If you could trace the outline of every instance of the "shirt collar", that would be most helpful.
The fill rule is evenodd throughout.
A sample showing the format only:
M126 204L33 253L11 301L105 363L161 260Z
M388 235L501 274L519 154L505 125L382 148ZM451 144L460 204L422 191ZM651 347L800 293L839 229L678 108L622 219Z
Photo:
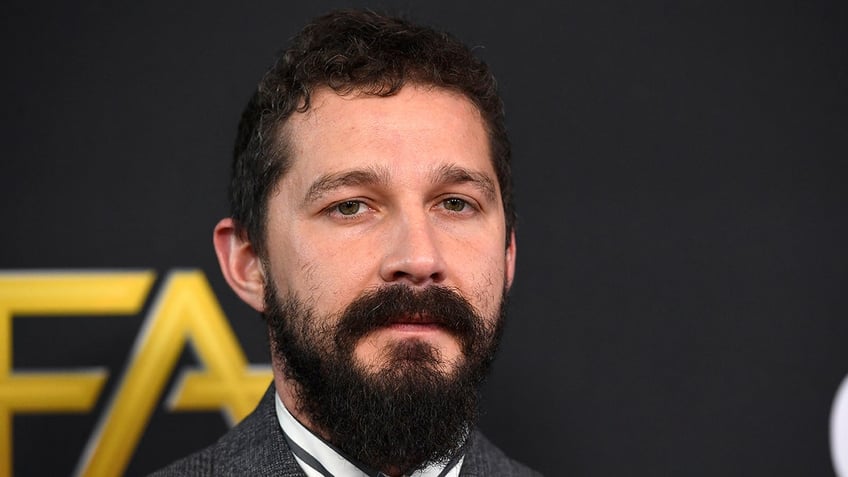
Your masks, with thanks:
M368 477L383 476L382 472L368 473L371 471L359 467L347 459L341 452L319 437L314 434L294 418L282 402L279 395L275 393L275 406L277 418L296 460L308 477ZM464 455L447 463L435 464L412 473L407 477L458 477L464 459Z

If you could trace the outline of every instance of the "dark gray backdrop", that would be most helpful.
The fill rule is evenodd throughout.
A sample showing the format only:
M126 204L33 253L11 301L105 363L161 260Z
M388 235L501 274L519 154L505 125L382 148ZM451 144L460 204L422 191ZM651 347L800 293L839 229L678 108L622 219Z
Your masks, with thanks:
M518 273L503 351L487 387L482 427L499 446L548 475L833 475L828 446L828 415L836 388L848 371L845 159L848 155L848 8L846 2L540 2L355 2L398 12L451 31L478 49L500 78L513 145L520 219ZM2 124L0 269L54 269L153 268L161 275L176 267L203 268L252 362L267 361L261 320L229 291L218 273L210 241L212 226L224 214L229 155L239 112L275 52L310 18L343 2L164 2L15 4L7 6L2 34ZM40 368L108 365L112 378L91 414L18 416L14 418L15 475L69 475L124 365L141 321L140 317L111 322L86 318L15 320L14 366ZM215 439L226 427L218 413L171 414L159 407L126 474L138 476ZM181 362L194 362L188 350Z

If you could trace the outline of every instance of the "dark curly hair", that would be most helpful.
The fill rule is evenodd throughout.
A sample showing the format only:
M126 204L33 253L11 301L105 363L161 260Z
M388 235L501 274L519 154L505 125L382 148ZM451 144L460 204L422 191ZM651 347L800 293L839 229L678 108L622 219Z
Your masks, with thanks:
M265 231L268 195L289 166L288 142L281 130L286 120L295 112L304 112L309 109L311 95L316 88L329 87L339 94L358 93L385 97L395 94L407 83L426 85L458 92L471 101L481 113L488 133L493 164L500 185L505 214L508 245L515 223L510 166L510 145L506 134L502 101L498 95L495 79L484 62L475 57L467 47L449 34L413 24L403 19L385 16L371 11L341 10L321 16L308 25L293 39L291 47L282 53L263 77L242 115L235 145L230 192L231 215L239 234L246 237L260 256L265 256Z

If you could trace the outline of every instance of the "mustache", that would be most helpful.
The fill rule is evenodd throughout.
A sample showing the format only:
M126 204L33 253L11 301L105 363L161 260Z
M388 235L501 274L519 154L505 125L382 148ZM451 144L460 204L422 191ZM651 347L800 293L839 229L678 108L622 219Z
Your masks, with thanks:
M457 292L450 288L438 286L433 286L420 290L415 290L406 285L396 284L375 289L365 293L348 305L337 323L336 344L342 349L352 349L358 340L373 331L398 323L417 323L438 325L458 338L467 351L472 347L477 338L484 335L484 321L469 302Z

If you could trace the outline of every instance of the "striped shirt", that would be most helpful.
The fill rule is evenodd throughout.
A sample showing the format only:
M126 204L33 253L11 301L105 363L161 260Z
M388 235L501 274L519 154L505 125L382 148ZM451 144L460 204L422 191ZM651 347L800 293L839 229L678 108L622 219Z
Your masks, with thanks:
M383 473L369 469L348 460L338 449L314 434L293 417L286 408L278 395L275 394L276 414L286 440L296 460L308 477L383 477ZM465 455L458 455L446 463L432 465L426 468L415 471L406 477L458 477Z

